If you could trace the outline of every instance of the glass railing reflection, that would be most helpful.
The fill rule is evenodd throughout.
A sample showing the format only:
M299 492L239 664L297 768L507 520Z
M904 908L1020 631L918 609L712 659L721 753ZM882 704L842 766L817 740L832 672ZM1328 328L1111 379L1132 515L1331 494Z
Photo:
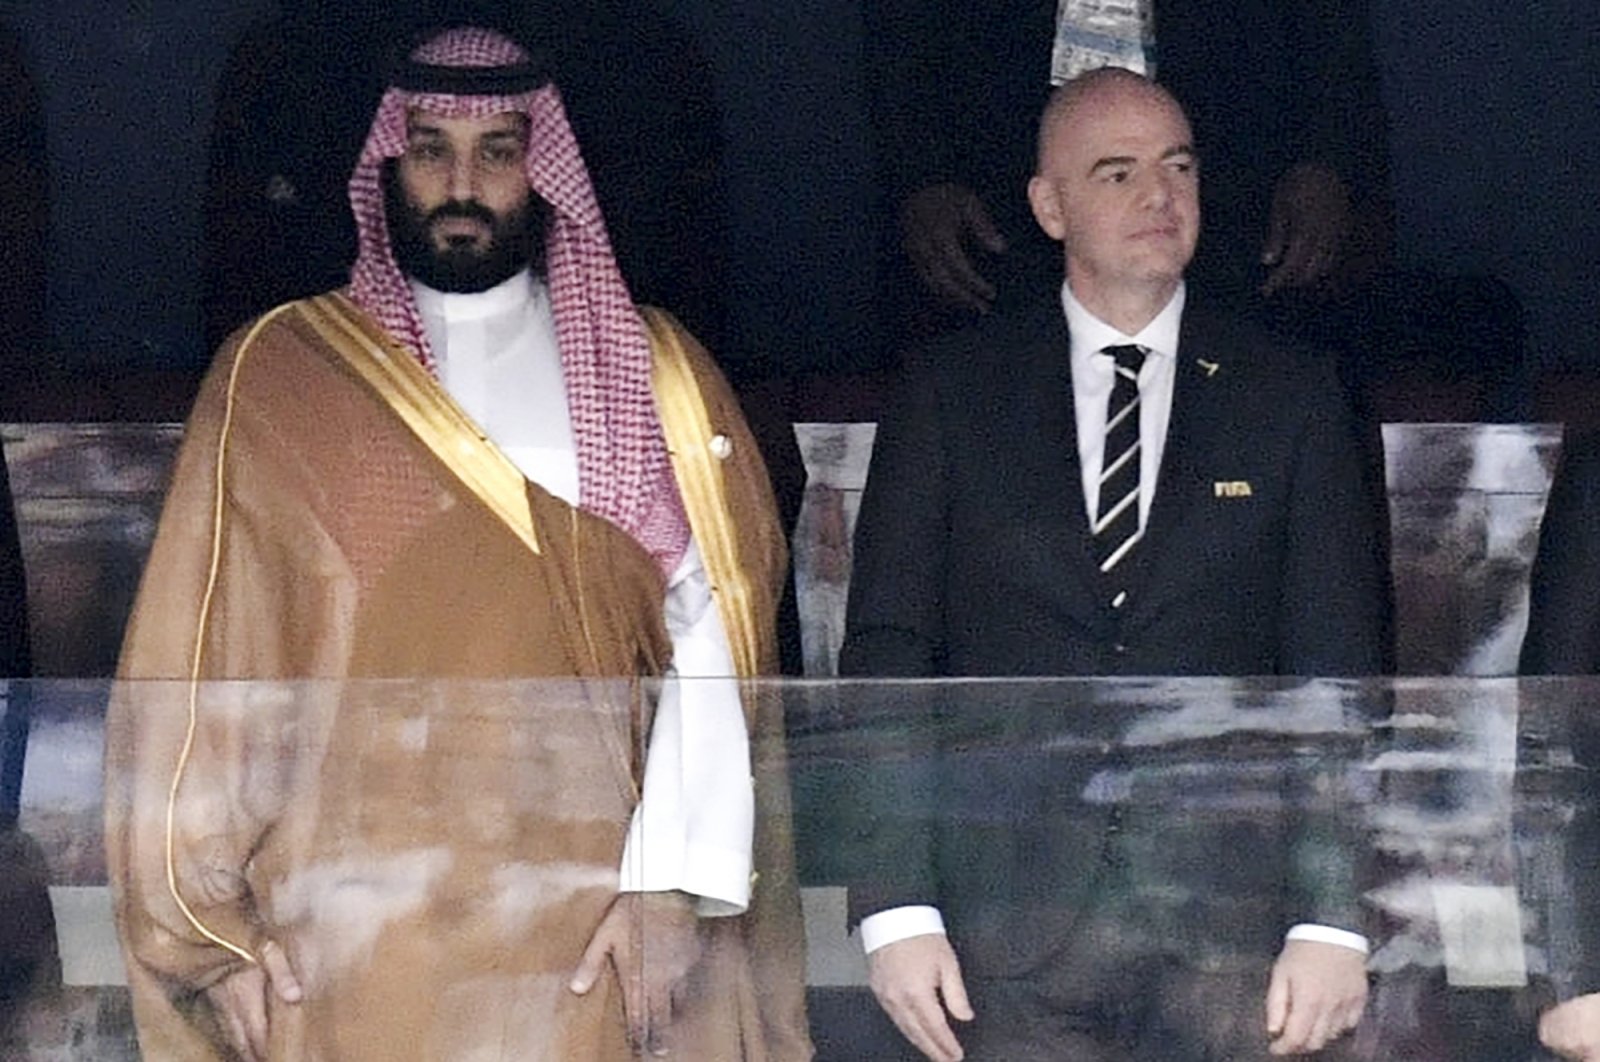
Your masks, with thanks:
M302 992L270 1007L268 1054L277 1058L631 1057L625 992L653 985L668 998L641 1042L688 1058L717 1057L719 1036L770 1036L774 1057L804 1056L804 1040L778 1033L804 1000L820 1059L913 1058L867 990L857 920L915 902L939 908L980 1016L958 1030L979 1057L1007 1057L1013 1035L1100 1050L1109 1058L1265 1058L1265 979L1291 925L1359 932L1370 942L1371 989L1362 1025L1337 1048L1346 1058L1533 1059L1539 1011L1600 987L1600 816L1592 783L1600 736L1591 708L1600 686L1586 680L1195 681L773 682L746 688L752 709L786 715L788 740L756 745L756 866L750 913L688 919L690 949L630 908L633 948L616 953L590 996L574 996L568 982L613 899L645 750L631 737L647 724L658 691L638 682L71 683L12 683L6 687L0 847L0 1057L137 1058L136 1010L146 1057L173 1057L172 1045L220 1038L214 987L280 947Z

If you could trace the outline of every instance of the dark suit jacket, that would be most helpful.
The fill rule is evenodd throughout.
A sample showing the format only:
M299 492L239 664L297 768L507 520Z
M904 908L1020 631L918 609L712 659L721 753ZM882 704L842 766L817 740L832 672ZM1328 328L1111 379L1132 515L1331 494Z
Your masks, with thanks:
M1031 316L991 322L942 342L910 370L897 407L879 429L857 534L842 673L865 676L1368 675L1382 671L1383 560L1344 395L1327 363L1208 313L1192 294L1185 312L1169 433L1146 535L1127 562L1127 603L1114 611L1093 562L1078 461L1067 329L1057 297ZM1006 871L976 866L935 792L950 792L951 756L913 745L912 755L888 760L860 801L884 810L854 831L863 864L851 886L854 916L908 903L980 908L1011 888L984 885ZM1276 855L1261 872L1269 889L1284 881L1285 905L1295 918L1347 926L1359 925L1350 882L1288 882L1289 837L1279 835L1260 846ZM1066 888L1087 895L1083 868Z
M3 455L0 455L0 678L28 678L31 672L25 573L23 567L16 514Z
M31 673L25 577L14 509L4 459L0 454L0 679L27 679ZM0 834L15 825L19 811L20 792L28 732L27 691L25 686L0 686Z
M1058 303L1014 321L997 320L944 342L909 373L898 406L879 430L859 522L842 671L860 675L1361 675L1381 672L1382 559L1345 398L1328 364L1213 316L1191 296L1182 328L1173 408L1163 464L1144 539L1126 562L1129 598L1121 610L1111 609L1095 568L1079 473L1067 329Z
M1520 652L1519 673L1527 675L1600 675L1600 599L1595 592L1600 583L1600 540L1595 533L1600 524L1600 433L1566 437L1541 524L1538 549L1530 580L1530 609L1528 629Z
M1520 675L1600 675L1600 549L1600 433L1566 436L1541 524L1538 550L1531 575L1529 624L1519 657ZM1579 969L1575 972L1579 991L1600 991L1600 799L1591 794L1580 800L1566 840L1568 882L1576 890ZM1600 728L1590 717L1575 715L1572 721L1572 751L1580 767L1600 772Z

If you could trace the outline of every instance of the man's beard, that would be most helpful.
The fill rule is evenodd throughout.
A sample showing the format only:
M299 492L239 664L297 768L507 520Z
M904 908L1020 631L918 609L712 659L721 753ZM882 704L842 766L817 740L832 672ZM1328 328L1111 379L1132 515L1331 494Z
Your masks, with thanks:
M542 274L550 212L548 204L536 194L515 210L499 216L478 200L450 200L427 212L410 203L392 172L385 179L387 216L392 249L401 272L434 290L449 293L473 293L488 290L528 267L537 275ZM436 221L452 217L478 220L489 229L487 244L480 246L469 240L447 240L442 249L429 232Z

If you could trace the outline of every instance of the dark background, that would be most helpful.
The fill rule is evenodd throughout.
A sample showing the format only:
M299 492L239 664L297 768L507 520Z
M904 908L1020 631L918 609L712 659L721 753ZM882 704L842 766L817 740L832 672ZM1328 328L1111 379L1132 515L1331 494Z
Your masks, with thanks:
M1392 0L1374 6L1372 18L1390 119L1400 264L1439 272L1489 274L1507 282L1526 306L1534 368L1576 364L1600 370L1600 95L1600 7L1591 0L1554 0L1536 5L1454 0ZM248 25L281 9L269 0L7 0L0 15L20 36L43 101L51 176L48 260L48 358L62 369L192 369L208 358L200 312L201 200L215 84L233 44ZM723 125L730 347L772 358L795 373L842 366L879 341L871 271L878 223L862 62L862 0L660 0L699 47L711 68Z

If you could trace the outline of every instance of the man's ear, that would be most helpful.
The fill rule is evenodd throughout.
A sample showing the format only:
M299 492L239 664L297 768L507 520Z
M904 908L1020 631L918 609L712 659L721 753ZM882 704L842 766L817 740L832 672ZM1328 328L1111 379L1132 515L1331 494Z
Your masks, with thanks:
M1029 180L1027 191L1032 213L1040 227L1053 239L1059 241L1063 239L1066 231L1065 211L1055 182L1042 176L1035 176Z

